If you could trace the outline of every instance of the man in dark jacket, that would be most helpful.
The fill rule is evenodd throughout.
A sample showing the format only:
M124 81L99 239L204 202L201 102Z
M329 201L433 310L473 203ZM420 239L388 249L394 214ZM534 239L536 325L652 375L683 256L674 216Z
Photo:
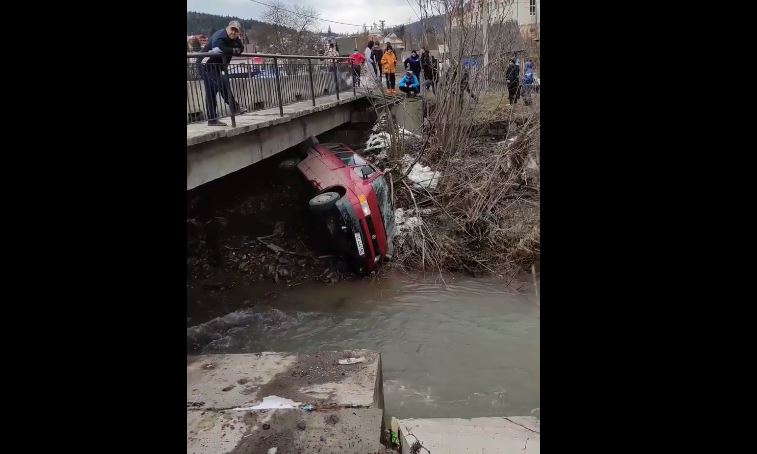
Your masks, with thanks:
M211 36L206 45L202 48L202 52L210 52L216 54L210 57L198 57L197 62L199 71L204 81L207 105L208 126L226 126L224 122L219 121L217 113L217 105L216 96L220 92L223 99L237 115L247 111L240 107L235 100L227 79L222 76L222 71L227 70L228 63L233 55L240 55L244 48L239 36L242 29L241 25L238 21L232 20L227 27L216 32Z
M378 73L378 77L380 78L382 74L381 65L381 60L383 57L383 51L380 46L377 42L374 46L373 51L371 56L371 60L374 64L377 69Z
M518 92L520 87L519 72L519 67L515 64L515 60L513 58L509 58L509 63L506 69L505 79L507 84L509 102L511 105L516 104L519 96Z
M425 87L427 90L430 86L435 91L432 69L431 55L427 49L422 48L421 58L420 56L422 70L425 81Z
M418 55L416 50L412 50L410 56L404 60L404 68L413 72L414 75L420 77L421 71L421 62Z

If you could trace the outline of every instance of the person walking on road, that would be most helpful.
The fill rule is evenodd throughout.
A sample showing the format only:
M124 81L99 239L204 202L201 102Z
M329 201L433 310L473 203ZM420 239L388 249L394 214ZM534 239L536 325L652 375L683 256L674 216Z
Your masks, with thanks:
M381 59L381 68L386 77L387 90L387 94L396 94L395 81L396 64L397 62L396 56L390 43L387 43L385 51Z
M240 55L245 47L239 38L242 27L239 21L234 20L229 23L227 27L218 31L213 34L202 49L202 52L217 54L210 57L198 57L196 62L204 83L206 96L208 125L213 126L227 126L218 119L216 97L219 92L224 100L236 115L240 115L246 112L245 108L240 107L234 98L227 78L222 76L222 71L228 70L228 63L233 55Z

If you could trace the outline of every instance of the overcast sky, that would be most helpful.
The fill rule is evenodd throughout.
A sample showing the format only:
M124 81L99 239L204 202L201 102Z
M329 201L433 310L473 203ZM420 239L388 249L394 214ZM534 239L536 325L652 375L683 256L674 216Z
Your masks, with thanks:
M412 10L418 11L416 0L281 0L291 10L296 3L302 6L312 6L320 12L320 18L353 24L366 24L369 28L374 21L378 24L380 19L385 19L385 26L389 26L418 20ZM254 19L261 20L262 14L266 7L248 0L187 0L187 11L194 11L222 15L236 16L245 19ZM317 26L325 32L330 24L332 31L342 33L352 33L360 30L356 27L320 21ZM259 0L264 3L270 3L270 0ZM408 1L413 5L413 9L408 5Z

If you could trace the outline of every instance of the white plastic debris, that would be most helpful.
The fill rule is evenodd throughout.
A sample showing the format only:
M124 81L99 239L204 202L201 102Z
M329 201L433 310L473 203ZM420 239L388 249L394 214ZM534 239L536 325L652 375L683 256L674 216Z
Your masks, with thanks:
M351 358L341 359L337 362L341 365L347 365L359 363L362 363L366 361L366 357L362 356L357 358Z
M262 410L275 409L297 408L302 404L286 398L273 395L274 396L266 396L260 404L254 406L234 408L233 410L240 411Z
M408 175L408 177L414 184L417 188L426 188L432 190L436 188L441 177L441 172L432 170L430 167L422 165L416 162L412 167ZM402 158L402 162L405 172L415 159L409 155L404 155Z
M269 449L268 448L267 454L276 454L277 452L277 447L273 447Z
M414 216L416 210L412 209L405 210L402 208L396 208L394 215L395 227L394 232L395 230L394 236L398 245L402 245L404 243L405 237L415 229L420 227L423 222L421 218L422 217ZM428 214L429 209L422 209L420 214Z
M403 128L399 128L399 133L404 136L409 136L419 139L423 138L421 136L411 131L407 130Z
M497 142L497 145L504 145L508 147L512 145L517 139L517 136L512 136L514 137L511 137L506 140L501 141Z

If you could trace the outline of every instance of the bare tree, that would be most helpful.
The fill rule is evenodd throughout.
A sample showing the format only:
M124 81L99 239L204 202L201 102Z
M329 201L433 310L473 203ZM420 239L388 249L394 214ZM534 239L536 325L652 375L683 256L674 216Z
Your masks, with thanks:
M317 37L314 32L314 28L320 13L312 7L294 6L293 12L286 10L287 6L279 0L274 0L271 5L263 14L264 20L274 25L274 34L271 38L275 52L287 54L300 54L307 53L312 49Z

